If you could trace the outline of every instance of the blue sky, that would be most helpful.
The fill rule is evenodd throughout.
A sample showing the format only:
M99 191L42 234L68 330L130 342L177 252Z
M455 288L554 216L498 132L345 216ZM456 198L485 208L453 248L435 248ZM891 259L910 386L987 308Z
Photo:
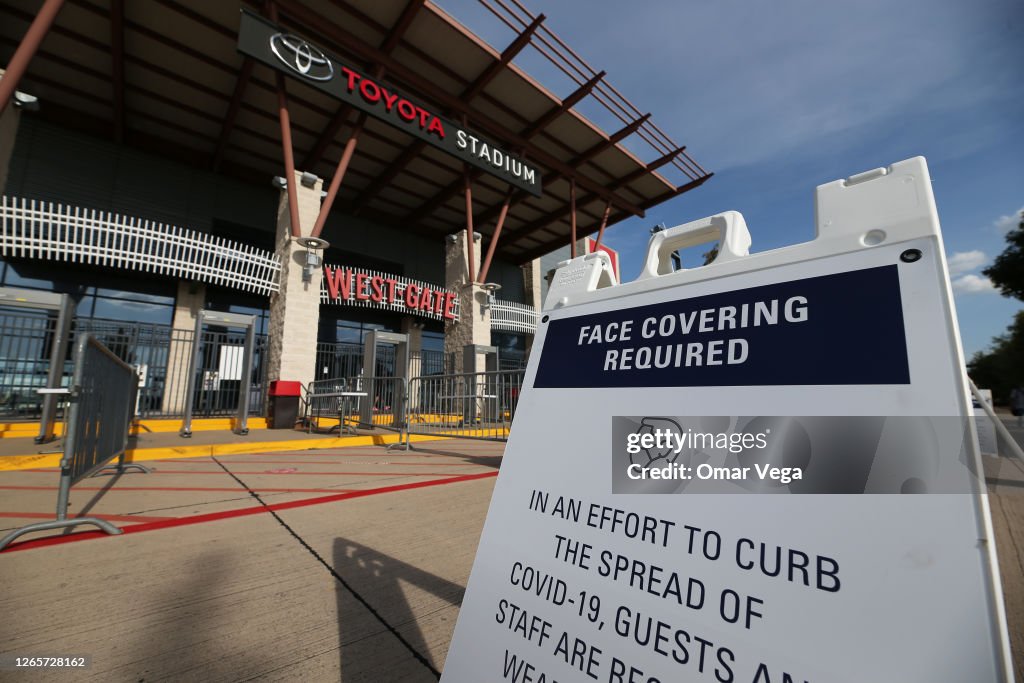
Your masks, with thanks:
M951 266L964 346L969 356L1005 330L1021 302L1000 296L979 273L1004 246L1003 236L1024 204L1024 4L1018 0L859 0L855 2L720 0L714 2L581 0L525 1L526 5L596 69L609 72L606 79L680 143L715 176L701 188L647 211L647 217L620 222L607 235L608 244L621 252L624 280L638 274L651 225L673 226L732 208L743 213L753 238L753 253L812 239L814 186L916 155L927 157ZM441 0L439 4L499 50L511 40L511 32L474 0ZM529 48L515 62L561 97L575 86ZM583 107L582 112L608 131L622 126L597 107ZM635 147L646 161L658 156L647 147Z

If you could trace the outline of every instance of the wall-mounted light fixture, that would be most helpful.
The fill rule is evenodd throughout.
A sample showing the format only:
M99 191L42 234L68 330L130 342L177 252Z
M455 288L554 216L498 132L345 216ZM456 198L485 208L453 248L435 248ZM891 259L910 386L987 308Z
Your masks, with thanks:
M483 309L489 309L494 304L495 298L495 292L501 289L501 285L493 282L481 284L482 289L486 292L487 297Z
M35 96L16 90L13 99L13 103L15 107L22 110L35 112L39 111L40 107L39 99Z
M323 262L322 256L317 252L322 251L330 246L327 241L316 237L301 237L296 240L299 245L305 248L305 262L302 273L302 278L303 282L309 284L312 280L312 275L314 270L322 266Z

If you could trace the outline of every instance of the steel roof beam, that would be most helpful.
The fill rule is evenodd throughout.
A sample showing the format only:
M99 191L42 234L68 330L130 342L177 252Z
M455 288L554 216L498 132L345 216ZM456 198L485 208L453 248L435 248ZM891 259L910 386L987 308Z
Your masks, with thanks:
M124 0L111 0L110 20L111 42L111 69L113 109L113 136L116 143L124 142L125 123L125 108L124 103L125 95L124 60Z
M498 59L491 63L460 95L460 99L467 103L476 97L529 43L531 37L544 19L542 14L517 36L501 54ZM415 158L425 149L427 142L418 140L413 143L366 188L351 210L356 214L371 200ZM465 179L461 178L447 187L452 189L453 194L463 187ZM483 171L473 168L469 173L471 182L481 175Z
M254 64L252 58L246 56L239 71L229 104L224 117L216 149L212 158L211 167L214 171L218 171L225 150L236 120L243 96L251 75Z
M325 151L341 129L353 109L350 104L341 104L313 146L303 159L302 168L310 170L321 160ZM384 54L390 54L397 46L411 25L417 14L424 4L426 0L410 0L399 19L386 38L379 49ZM384 73L384 68L378 66L374 72L375 78L380 78Z
M553 107L535 122L523 130L520 135L526 139L530 139L539 133L548 125L571 108L589 94L606 74L602 71L593 78L580 86L559 104ZM418 208L407 216L407 219L417 214L421 215L432 212L455 196L462 187L461 181L456 181L447 186L424 205ZM480 221L485 222L500 212L501 207L493 207L480 217ZM510 201L513 205L529 194L520 191ZM483 174L483 170L475 169L472 172L474 180Z
M646 207L654 206L662 202L680 195L701 185L711 178L715 173L709 173L704 176L684 184L660 196L645 203ZM551 247L547 245L526 250L521 256L523 263L552 251ZM621 212L611 219L603 218L600 229L628 217L625 212ZM582 201L589 202L598 198L594 195L590 195ZM594 232L593 226L584 236L588 235Z
M474 111L457 97L440 89L427 78L422 76L381 51L359 40L358 36L293 0L279 0L277 4L280 11L310 32L327 38L330 43L342 44L366 60L384 66L392 75L408 84L415 90L426 95L442 107L471 118L476 126L487 134L492 135L512 147L521 147L530 158L570 178L574 178L581 187L611 201L616 206L638 216L644 216L644 209L608 190L600 183L577 172L568 165L481 112Z
M651 115L645 115L628 124L607 139L599 142L570 160L570 165L575 166L585 162L614 145L640 128ZM510 243L527 234L528 230L560 217L567 211L569 207L561 207L539 219L508 233L506 241ZM487 221L502 210L502 205L497 205L489 209L478 217L481 222ZM564 177L559 173L554 173L544 178L544 183L548 184ZM519 190L513 198L513 204L528 196L526 192ZM596 197L596 193L592 193L579 202L581 206L590 203ZM619 185L615 185L611 189L618 189ZM645 168L639 170L646 172Z
M7 64L4 76L0 81L0 115L4 112L8 104L13 98L18 84L25 72L33 56L48 32L63 4L63 0L46 0L34 18L22 40Z

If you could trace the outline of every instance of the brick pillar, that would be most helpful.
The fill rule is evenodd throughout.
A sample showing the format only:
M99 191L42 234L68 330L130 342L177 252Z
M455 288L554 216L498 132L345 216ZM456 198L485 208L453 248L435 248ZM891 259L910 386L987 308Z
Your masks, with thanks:
M179 281L176 295L162 404L162 411L174 414L183 413L186 403L186 393L196 319L205 302L205 284L200 282Z
M524 303L534 308L538 313L538 319L543 306L542 293L542 279L544 275L539 257L526 263L521 267L523 276L525 299ZM535 335L530 333L526 339L526 352L529 357Z
M521 265L524 285L525 299L525 303L539 312L543 306L541 285L543 276L540 259L538 258Z
M323 273L322 268L314 269L311 282L305 283L302 278L306 250L297 244L291 233L287 189L281 189L277 214L276 252L281 259L280 291L270 296L269 340L267 381L279 380L298 381L305 384L317 378L315 368L321 284ZM303 237L310 234L320 209L322 180L318 179L311 189L300 183L301 172L296 170L295 177L289 181L295 184L298 200L299 216Z
M490 311L487 305L487 293L480 284L469 283L465 232L461 231L446 238L446 287L459 294L460 307L459 320L455 322L447 321L445 325L445 341L444 348L446 357L454 357L455 372L463 372L463 359L464 347L469 344L491 345ZM474 260L478 267L481 262L481 239L479 233L474 233ZM482 370L484 362L481 357L478 361L478 368Z

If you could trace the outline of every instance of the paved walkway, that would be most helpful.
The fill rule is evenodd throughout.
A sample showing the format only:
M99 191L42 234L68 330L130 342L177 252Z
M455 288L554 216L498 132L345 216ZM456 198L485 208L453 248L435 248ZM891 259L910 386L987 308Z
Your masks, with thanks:
M0 615L0 653L90 654L93 666L69 679L68 672L36 672L32 680L165 681L301 680L398 681L436 680L443 663L491 494L503 445L489 442L432 442L413 454L389 453L379 447L298 453L246 455L156 461L154 473L100 477L72 488L72 509L114 519L127 533L119 538L88 531L31 542L0 555ZM55 471L0 472L0 492L6 512L0 527L15 527L34 518L26 513L53 511Z
M0 680L201 681L435 681L444 661L500 462L504 444L461 440L427 442L410 454L370 447L163 459L149 462L154 472L100 476L73 487L70 512L106 517L125 530L123 537L109 537L95 531L49 532L45 539L28 541L0 555L0 654L90 655L91 667L81 672L36 671L30 677L0 670ZM1024 466L1006 459L986 459L986 471L999 492L990 498L1017 671L1024 670ZM56 496L56 470L37 468L0 472L0 530L51 517Z

